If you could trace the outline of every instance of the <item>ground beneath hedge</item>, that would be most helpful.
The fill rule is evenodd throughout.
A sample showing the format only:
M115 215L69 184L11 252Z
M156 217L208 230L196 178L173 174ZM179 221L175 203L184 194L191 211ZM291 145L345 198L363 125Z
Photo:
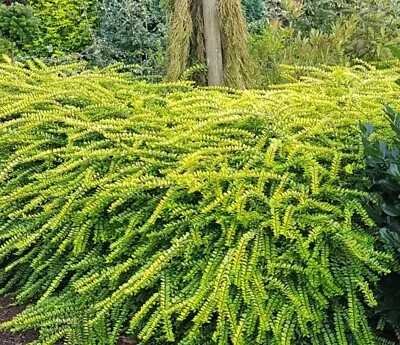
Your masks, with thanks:
M32 331L27 331L29 332L18 333L4 332L0 332L0 345L24 345L37 339L39 333ZM25 306L9 306L14 302L11 298L4 296L0 296L0 323L8 321L23 310Z
M25 345L37 339L40 333L33 331L14 333L8 332L0 332L0 345ZM24 310L24 306L10 306L13 302L12 298L4 296L0 296L0 323L11 320L17 314ZM137 343L131 339L127 337L121 337L117 344L118 345L136 345ZM63 345L63 342L58 342L57 345Z

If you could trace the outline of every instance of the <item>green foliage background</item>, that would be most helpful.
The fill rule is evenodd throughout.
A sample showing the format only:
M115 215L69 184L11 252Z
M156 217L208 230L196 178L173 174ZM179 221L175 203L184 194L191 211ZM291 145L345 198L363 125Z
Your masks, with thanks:
M251 23L259 21L263 19L264 19L265 13L266 13L265 2L264 0L242 0L243 9L248 23Z
M347 65L356 57L369 61L392 59L391 47L400 44L400 23L398 17L400 7L397 1L358 0L333 2L324 0L295 2L295 0L272 0L265 2L258 0L243 0L243 6L251 32L249 40L254 66L251 86L265 88L268 84L284 81L281 75L280 64L295 64L316 65L320 64ZM164 74L166 67L166 28L168 21L158 0L135 1L99 0L32 0L30 4L34 11L34 20L39 22L39 31L30 40L22 39L17 41L18 51L16 58L23 59L34 56L61 61L70 59L69 55L77 54L81 58L88 59L95 65L104 66L117 61L129 64L141 64L154 74ZM2 38L3 51L9 51L10 43L3 33ZM265 18L269 18L271 24L266 24Z
M127 0L122 1L116 0L109 0L102 3L99 13L99 26L97 28L93 46L90 52L90 57L95 64L104 65L118 61L128 64L139 63L145 66L153 67L155 71L160 72L164 69L166 29L165 18L161 10L158 0L135 1Z
M35 16L39 21L39 31L35 40L29 44L25 44L25 50L29 56L40 56L44 57L72 53L76 52L81 53L91 44L97 20L96 9L96 0L31 0L29 3L33 8Z
M356 6L357 0L338 0L334 1L328 0L301 0L304 14L295 22L294 26L299 30L303 32L310 32L311 29L317 29L328 33L331 29L332 25L336 23L347 9Z
M399 106L399 66L383 71L367 65L350 68L285 68L285 76L289 83L262 91L194 88L188 83L150 85L117 72L118 66L97 71L87 70L84 64L62 67L48 67L31 62L27 68L22 65L1 63L0 70L0 249L2 293L13 290L18 302L38 301L2 328L17 330L32 328L42 331L39 344L52 344L64 337L68 345L114 344L121 332L129 332L146 342L186 344L212 343L255 344L375 345L379 342L368 316L376 303L372 291L380 275L389 271L393 257L375 246L374 224L358 200L363 193L354 188L354 173L363 167L363 154L355 120L374 121L385 135L381 104L385 100Z
M393 59L392 47L400 45L400 23L398 15L400 8L399 3L390 0L380 1L367 0L334 2L327 4L325 0L308 2L304 1L300 7L294 0L288 0L284 7L284 1L271 1L267 7L267 17L271 20L267 23L251 26L250 45L250 50L256 64L255 73L258 86L265 88L268 84L282 82L280 64L296 64L314 66L322 64L337 65L349 65L359 58L368 61L387 61ZM324 21L325 25L317 24Z
M13 4L10 6L0 3L0 53L10 54L13 59L14 59L16 53L32 40L36 38L38 22L34 15L32 8L18 3Z

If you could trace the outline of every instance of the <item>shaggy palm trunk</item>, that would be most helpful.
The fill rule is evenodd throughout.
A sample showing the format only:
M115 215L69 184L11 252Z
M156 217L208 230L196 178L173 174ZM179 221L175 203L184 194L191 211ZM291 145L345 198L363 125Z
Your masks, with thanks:
M219 19L218 0L203 0L204 31L204 35L206 52L206 56L208 71L208 86L220 86L223 82L223 61L222 56L221 33Z
M174 81L178 80L187 69L194 64L206 62L208 69L208 85L213 86L223 85L235 88L244 89L251 85L250 75L252 70L252 61L248 51L247 34L247 27L243 12L241 0L162 0L170 5L166 8L171 14L171 20L168 37L168 54L169 58L168 79Z

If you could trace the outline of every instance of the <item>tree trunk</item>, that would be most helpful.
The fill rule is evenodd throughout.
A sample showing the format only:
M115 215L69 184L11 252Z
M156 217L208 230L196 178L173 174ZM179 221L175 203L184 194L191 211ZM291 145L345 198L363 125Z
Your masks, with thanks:
M222 55L221 34L219 18L218 4L218 0L203 0L204 31L205 43L208 72L208 86L218 86L222 85L223 79L223 64Z

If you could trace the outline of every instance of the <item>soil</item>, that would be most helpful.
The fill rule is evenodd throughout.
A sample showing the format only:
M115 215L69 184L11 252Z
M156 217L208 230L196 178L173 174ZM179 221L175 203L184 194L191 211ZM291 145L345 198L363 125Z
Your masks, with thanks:
M34 331L30 331L13 333L6 331L4 332L0 332L0 345L25 345L37 339L40 333ZM25 307L23 306L11 306L13 299L9 297L4 296L0 296L0 323L11 320L14 316L23 311ZM135 345L138 343L126 336L122 336L116 345ZM58 342L57 345L63 345L63 342Z
M7 332L0 332L0 345L24 345L29 343L33 341L38 338L38 333L33 331L22 332L16 333ZM11 320L14 316L24 310L24 306L9 306L14 302L11 298L4 296L0 296L0 323Z

